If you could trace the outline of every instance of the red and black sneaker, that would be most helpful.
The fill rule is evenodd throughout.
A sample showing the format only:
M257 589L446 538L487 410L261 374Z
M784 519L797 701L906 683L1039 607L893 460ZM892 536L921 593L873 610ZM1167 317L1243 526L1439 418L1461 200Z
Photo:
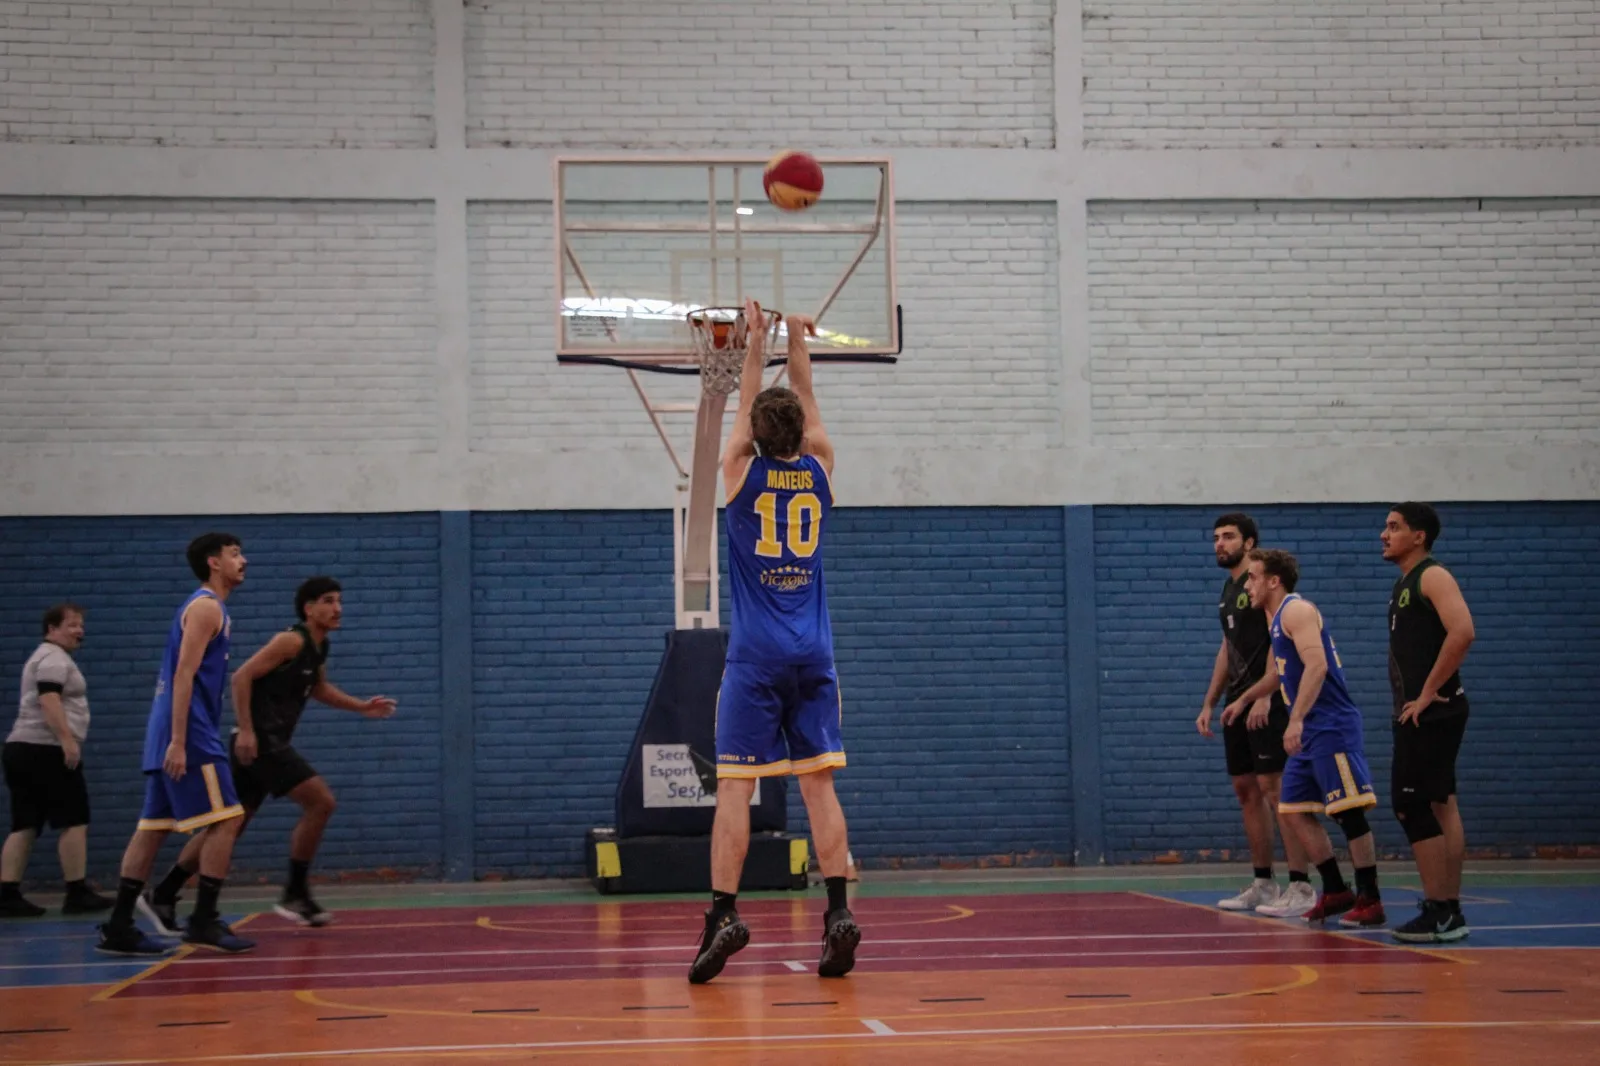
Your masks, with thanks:
M1354 906L1340 918L1339 924L1346 928L1376 928L1385 925L1387 920L1381 899L1364 895L1357 895Z
M1324 892L1320 895L1316 904L1304 917L1307 924L1323 924L1333 918L1352 910L1357 901L1355 893L1348 888L1342 891L1333 893Z

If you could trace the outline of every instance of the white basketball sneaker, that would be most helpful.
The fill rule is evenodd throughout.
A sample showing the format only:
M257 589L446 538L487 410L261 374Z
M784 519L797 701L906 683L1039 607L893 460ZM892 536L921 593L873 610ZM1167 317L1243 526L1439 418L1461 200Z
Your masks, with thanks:
M1267 917L1286 918L1303 916L1315 907L1318 895L1309 881L1294 881L1289 884L1287 891L1283 892L1276 900L1259 905L1255 909L1257 913Z
M1281 888L1275 881L1258 879L1236 896L1218 901L1217 906L1222 909L1233 911L1247 911L1259 908L1262 905L1276 903L1281 897Z

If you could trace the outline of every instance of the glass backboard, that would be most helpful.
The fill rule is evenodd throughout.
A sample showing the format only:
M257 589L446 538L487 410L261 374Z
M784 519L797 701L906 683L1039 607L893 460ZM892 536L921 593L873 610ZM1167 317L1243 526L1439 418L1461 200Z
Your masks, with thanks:
M738 306L749 296L768 309L815 316L819 328L810 350L823 358L882 357L900 350L900 327L895 288L893 194L889 160L818 156L825 174L822 198L801 212L781 212L766 199L762 185L765 157L635 158L567 157L556 159L555 219L558 289L558 356L613 357L650 364L693 363L686 313L700 307Z

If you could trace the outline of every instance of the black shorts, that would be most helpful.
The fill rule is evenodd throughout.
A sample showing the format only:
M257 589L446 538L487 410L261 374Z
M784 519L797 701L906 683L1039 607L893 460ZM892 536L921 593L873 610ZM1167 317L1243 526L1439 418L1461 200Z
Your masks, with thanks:
M27 830L41 831L47 822L59 831L89 823L90 811L83 761L70 770L65 766L62 748L55 745L8 742L3 747L3 771L10 794L12 832Z
M233 751L234 740L230 740L231 769L240 803L249 811L258 808L268 796L282 797L306 781L318 776L317 771L291 746L271 751L259 752L255 760L248 766L241 765Z
M1242 714L1230 725L1224 727L1223 733L1228 774L1233 777L1256 774L1276 774L1282 772L1288 759L1282 741L1291 717L1287 709L1276 696L1272 701L1268 722L1260 729L1250 730L1247 725L1248 712Z
M1464 712L1442 719L1424 720L1418 725L1393 723L1394 749L1391 788L1392 802L1398 806L1408 798L1419 796L1431 803L1444 803L1457 792L1456 761L1467 724L1468 714Z

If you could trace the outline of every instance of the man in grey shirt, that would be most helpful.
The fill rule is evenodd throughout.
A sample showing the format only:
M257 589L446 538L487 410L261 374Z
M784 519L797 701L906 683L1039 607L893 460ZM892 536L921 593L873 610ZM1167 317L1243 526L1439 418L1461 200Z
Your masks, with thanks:
M21 896L20 885L33 844L48 821L59 832L58 851L66 887L63 914L90 913L108 909L113 901L91 890L85 880L89 803L80 750L90 725L85 681L71 654L83 642L84 616L81 607L65 602L50 608L43 617L44 640L24 664L17 719L3 747L3 769L10 796L12 830L0 852L0 917L35 917L46 911Z

